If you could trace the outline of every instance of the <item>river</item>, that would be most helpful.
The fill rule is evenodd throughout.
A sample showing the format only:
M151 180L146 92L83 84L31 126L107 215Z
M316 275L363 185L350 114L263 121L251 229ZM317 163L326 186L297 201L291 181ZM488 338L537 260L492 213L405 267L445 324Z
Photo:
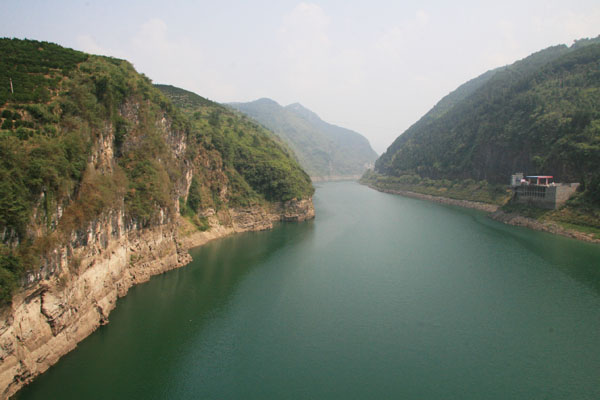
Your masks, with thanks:
M281 224L271 231L242 234L216 241L191 251L194 261L186 267L169 272L131 289L110 316L110 323L100 328L52 368L19 393L17 399L469 399L600 399L600 246L493 222L480 212L381 193L352 182L320 183L314 196L317 218L311 222Z

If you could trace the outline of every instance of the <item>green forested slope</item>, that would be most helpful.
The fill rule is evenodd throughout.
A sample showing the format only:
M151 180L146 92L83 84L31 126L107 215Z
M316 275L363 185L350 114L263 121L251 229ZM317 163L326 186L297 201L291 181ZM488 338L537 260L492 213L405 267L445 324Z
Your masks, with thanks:
M301 164L311 176L316 177L361 175L374 161L377 157L366 138L356 132L330 124L320 119L316 114L297 103L283 107L271 99L260 99L255 101L246 103L231 103L230 106L246 114L277 134L292 148Z
M245 117L223 106L208 100L194 93L168 85L155 85L188 117L196 134L196 142L205 147L212 147L219 151L226 170L230 172L230 180L234 183L233 200L246 205L251 199L247 194L247 186L259 196L273 201L288 200L295 198L305 198L311 196L314 190L309 177L302 169L286 146L272 133Z
M50 258L57 247L68 245L74 236L102 214L115 210L124 213L127 229L136 229L174 221L177 209L192 219L200 229L206 229L198 212L208 207L216 209L312 196L314 190L308 177L283 147L277 144L267 132L249 123L241 123L238 117L220 106L204 100L192 117L179 109L143 75L137 73L128 61L90 55L48 43L29 40L0 39L0 304L10 301L12 292L18 287L25 271L38 269ZM185 174L192 173L191 187Z
M507 183L511 174L520 171L532 175L540 173L554 175L558 181L581 182L587 197L600 204L600 88L600 44L598 39L577 41L572 47L557 46L538 52L510 66L491 71L462 86L442 100L432 110L400 136L377 161L375 171L381 174L398 177L409 175L432 179L470 179L492 183Z

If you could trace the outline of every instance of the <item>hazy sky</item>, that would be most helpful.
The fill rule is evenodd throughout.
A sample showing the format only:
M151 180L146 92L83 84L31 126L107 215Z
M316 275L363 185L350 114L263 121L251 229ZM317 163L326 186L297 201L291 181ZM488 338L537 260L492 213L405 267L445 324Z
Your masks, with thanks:
M218 1L54 1L0 0L0 36L45 40L88 52L125 58L155 82L176 85L219 102L248 101L267 96L284 105L298 101L329 122L358 131L367 137L378 154L384 151L398 135L415 122L442 97L466 81L492 68L511 63L534 52L555 44L571 44L575 39L600 35L600 4L599 0L481 1L305 1Z

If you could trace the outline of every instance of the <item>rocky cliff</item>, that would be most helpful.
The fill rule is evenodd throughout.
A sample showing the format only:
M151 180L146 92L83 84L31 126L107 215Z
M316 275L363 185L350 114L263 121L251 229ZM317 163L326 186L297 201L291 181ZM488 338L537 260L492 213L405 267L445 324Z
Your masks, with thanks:
M126 61L88 55L43 42L0 39L1 60L20 66L24 73L15 80L15 94L0 98L0 160L0 399L9 397L49 367L102 324L106 323L118 297L124 296L132 285L146 281L152 276L184 265L191 261L186 249L235 232L269 229L275 221L300 221L314 217L310 179L271 133L240 121L210 103L196 110L193 120L170 102ZM217 128L235 125L235 133L229 129ZM35 91L23 95L24 89Z
M101 325L108 323L109 315L116 305L117 299L125 295L131 286L147 281L150 277L187 264L191 260L187 249L227 235L240 232L269 229L275 221L301 221L314 217L314 209L311 201L307 199L274 204L270 208L258 207L233 209L219 215L212 210L207 210L211 228L202 233L185 219L145 229L126 229L122 213L108 215L101 221L96 221L85 230L86 240L79 246L70 245L56 250L56 261L49 270L27 276L28 287L16 295L10 307L4 309L0 317L0 386L3 398L10 396L56 362L63 355L75 348L77 344Z

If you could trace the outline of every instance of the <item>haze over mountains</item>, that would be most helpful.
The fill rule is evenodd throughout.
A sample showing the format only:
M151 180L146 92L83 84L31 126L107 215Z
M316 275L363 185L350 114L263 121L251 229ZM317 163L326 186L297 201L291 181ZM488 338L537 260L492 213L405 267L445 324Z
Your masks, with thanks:
M354 131L330 124L322 120L317 114L297 103L291 104L285 107L268 98L264 98L246 103L229 103L230 106L246 114L277 134L292 148L302 166L313 179L354 178L360 175L373 164L377 156L366 138Z

